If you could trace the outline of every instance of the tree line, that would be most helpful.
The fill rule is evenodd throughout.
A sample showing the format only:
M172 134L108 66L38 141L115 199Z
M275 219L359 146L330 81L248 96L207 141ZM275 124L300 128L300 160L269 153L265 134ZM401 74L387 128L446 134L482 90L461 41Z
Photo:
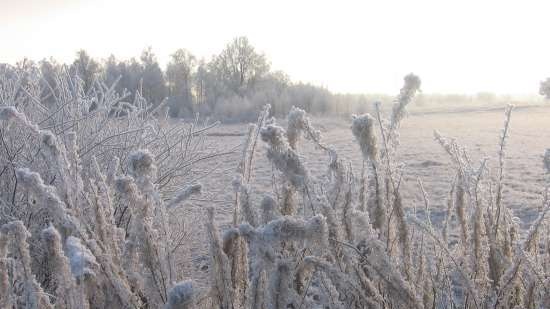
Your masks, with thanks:
M22 61L13 66L0 63L0 68L15 70L19 67L31 67L39 71L44 83L48 84L44 89L51 89L56 83L56 76L63 70L80 77L85 91L91 90L98 79L109 86L113 85L118 93L131 93L128 100L132 102L132 95L137 92L155 106L166 100L168 115L175 118L187 118L199 114L223 120L244 121L254 119L261 107L271 103L275 115L287 114L292 106L300 107L314 114L324 114L338 110L330 107L337 97L327 89L309 84L292 82L285 72L273 70L267 57L255 49L246 37L236 37L217 55L208 60L198 58L186 49L179 49L172 53L165 68L160 65L151 47L144 49L139 57L126 60L118 59L113 55L101 60L95 59L85 50L78 51L73 62L68 64L60 63L52 58L42 60L37 63L27 60ZM42 99L47 101L49 94L45 93ZM347 101L351 100L347 97L343 97Z
M154 106L166 102L168 116L175 118L191 118L197 114L225 121L247 121L254 120L259 110L266 104L271 104L273 116L285 116L293 105L315 115L341 115L346 117L353 113L360 114L372 110L374 100L390 104L393 97L382 94L333 94L326 88L306 83L293 82L286 73L272 69L268 58L262 53L258 52L246 37L236 37L226 45L220 53L208 59L198 58L187 49L179 49L170 55L169 61L163 69L151 47L144 49L139 57L123 60L112 55L105 59L95 59L84 50L78 51L74 60L68 64L61 63L52 58L42 60L36 63L28 60L21 61L14 66L0 63L0 70L4 73L23 68L39 71L46 92L42 96L41 100L47 104L48 100L53 100L51 90L55 88L59 74L64 71L80 77L85 91L93 89L95 83L100 81L109 86L113 85L118 93L128 93L128 101L132 102L133 96L138 93ZM500 97L490 93L479 93L475 95L454 95L420 94L417 99L418 106L467 105L479 105L511 100L507 97ZM541 82L541 94L550 93L550 82Z

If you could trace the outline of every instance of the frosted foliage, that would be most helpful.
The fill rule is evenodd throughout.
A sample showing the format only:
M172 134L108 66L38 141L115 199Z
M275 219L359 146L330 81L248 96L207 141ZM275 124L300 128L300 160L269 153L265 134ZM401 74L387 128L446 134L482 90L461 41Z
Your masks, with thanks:
M61 309L112 308L192 308L193 302L186 301L193 295L183 282L187 274L175 265L181 265L180 255L189 235L178 214L170 218L166 212L201 192L202 186L189 181L213 171L209 169L197 169L196 162L208 163L220 156L220 150L206 146L205 133L218 124L187 123L169 124L158 117L158 111L138 93L133 94L134 102L122 102L130 93L116 93L114 85L106 86L100 78L93 81L92 89L84 90L83 80L63 68L47 81L35 72L22 67L7 75L4 66L0 66L0 123L3 145L0 157L10 164L0 177L0 308L57 308ZM200 289L202 299L209 293ZM144 144L150 149L139 149Z
M297 107L293 106L290 110L287 118L288 124L286 133L289 145L292 149L296 150L298 142L301 136L305 134L305 138L318 142L321 137L320 131L316 130L312 127L311 122L309 118L304 110Z
M404 77L404 85L401 89L399 94L393 107L391 121L391 128L396 129L400 122L405 116L405 107L409 104L416 93L420 89L421 83L420 78L414 74L410 74Z
M541 206L536 219L526 225L517 218L506 172L506 153L512 109L506 109L504 127L496 154L479 162L458 141L435 132L435 138L451 161L442 171L425 170L450 176L444 210L431 205L429 194L436 189L422 186L422 179L412 180L408 156L397 156L400 124L420 87L420 78L409 74L390 111L378 104L374 114L354 115L347 133L361 148L352 156L326 145L303 109L291 107L286 130L268 116L270 109L266 106L255 124L249 126L240 151L227 150L243 157L235 162L236 176L225 192L195 183L199 179L210 184L215 171L195 163L217 155L203 148L206 129L162 121L163 115L138 92L133 103L97 79L89 92L82 91L85 81L62 74L56 79L55 98L45 95L31 82L42 80L30 73L31 85L13 89L16 95L0 93L1 152L5 170L0 177L0 308L57 308L61 309L114 308L324 309L328 308L371 309L393 308L544 309L549 307L550 250L548 213L550 205L547 183L542 182ZM268 166L260 166L256 147L265 146ZM308 171L308 166L326 165L326 175ZM257 179L271 179L271 187L256 180L259 171L273 174ZM550 149L544 155L543 166L550 175ZM346 157L363 158L359 171ZM421 205L409 193L417 187ZM207 212L202 226L196 212ZM203 272L199 282L192 282L199 270ZM6 89L0 73L0 92ZM192 233L182 228L192 222ZM204 266L201 253L210 258Z
M165 206L168 208L176 207L176 206L190 198L191 196L196 195L201 193L202 185L200 184L194 184L196 185L191 185L185 188L176 194L176 196Z
M193 301L194 291L192 282L188 281L183 281L185 282L180 282L174 285L170 291L168 295L168 301L164 308L167 309L190 309L194 308Z
M49 271L54 279L56 286L55 291L56 295L63 295L63 298L57 298L55 302L56 308L75 308L77 307L86 308L87 303L83 298L84 295L77 289L75 278L71 272L70 260L65 256L62 246L61 236L54 226L50 225L49 227L43 230L41 236L46 248L47 263L50 267Z
M352 121L352 132L360 147L364 158L368 160L376 161L377 152L376 137L374 131L374 123L375 119L367 113L363 115L357 116L354 115Z
M307 172L298 155L289 145L285 136L285 132L283 128L275 125L269 125L261 129L261 139L269 145L267 155L270 160L285 177L287 180L295 186L300 188L305 186L307 178Z
M31 258L28 241L28 238L32 236L25 226L22 221L12 221L0 227L0 232L11 237L15 247L16 257L20 264L16 271L21 273L14 274L21 276L23 293L20 295L13 295L13 293L8 294L8 298L13 298L12 301L22 307L36 309L53 308L49 298L44 292L41 286L37 281L35 276L32 272L31 263Z
M0 106L0 121L4 121L9 123L18 122L22 125L22 126L31 128L33 131L38 132L38 127L27 119L26 115L18 111L15 107L11 106Z
M307 128L306 118L306 114L304 110L297 108L293 106L290 111L288 115L288 122L287 137L291 148L296 149L296 145L301 134L303 130Z
M66 254L69 259L72 273L76 278L81 278L87 276L95 276L99 266L94 256L89 249L84 246L81 242L81 240L73 236L69 236L66 241Z
M128 162L129 174L136 178L142 177L146 177L150 178L155 177L156 169L153 156L149 151L145 150L137 150L139 151L132 152L128 158Z
M254 241L265 246L271 244L275 244L284 241L293 241L306 240L314 244L322 246L327 246L328 232L326 221L323 216L318 215L311 218L307 221L289 217L284 217L270 222L264 226L254 230L250 225L246 224L241 225L239 229L242 234L254 239Z
M273 125L269 125L261 129L261 136L262 140L270 145L270 147L279 151L284 151L288 147L288 143L285 137L285 132L283 128L279 126Z

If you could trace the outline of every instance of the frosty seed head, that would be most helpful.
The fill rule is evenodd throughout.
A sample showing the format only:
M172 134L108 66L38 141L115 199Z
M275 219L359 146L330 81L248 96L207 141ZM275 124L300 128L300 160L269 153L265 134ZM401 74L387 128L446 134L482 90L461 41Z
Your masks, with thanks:
M136 178L143 177L153 177L156 172L156 166L154 162L154 156L147 150L140 149L132 152L129 156L128 159L129 174Z
M166 205L167 208L171 208L174 207L190 198L191 196L195 195L200 194L202 189L202 185L200 184L195 184L188 186L183 189L177 193L175 197Z
M183 309L192 308L194 291L192 281L182 281L173 286L168 295L168 301L165 308L168 309Z
M95 257L87 247L82 244L80 239L72 236L69 236L66 241L66 254L70 261L71 271L76 278L82 278L90 276L95 276L95 274L99 268L99 265L96 261Z
M50 224L49 227L42 230L41 235L44 242L48 244L51 248L57 247L62 248L60 247L61 241L61 236L57 230L54 226Z
M15 107L11 106L4 106L0 108L0 121L6 121L9 125L14 122L18 122L22 125L29 128L34 132L38 132L39 130L38 126L27 119L24 113L19 112Z
M285 131L282 127L272 124L271 124L262 128L260 132L261 140L269 144L272 148L282 147L286 145L285 136Z
M41 139L42 143L50 148L57 148L57 140L54 134L50 131L41 131Z
M421 85L421 81L420 78L412 73L409 74L404 77L405 84L403 89L406 89L410 91L415 91L419 90Z
M293 106L290 111L288 115L288 121L287 136L288 142L291 148L296 149L296 145L302 132L302 131L306 130L308 125L305 111L297 107Z
M390 133L395 134L399 125L401 121L405 116L406 112L405 107L411 102L417 91L421 90L420 89L421 82L419 77L411 73L404 77L404 85L401 89L395 103L392 108L392 112L390 126Z
M20 113L12 106L7 106L3 107L0 107L0 120L5 121L11 121L17 119L15 118L20 118L24 117L24 114Z
M375 161L377 152L376 141L376 137L374 133L374 126L373 126L375 119L369 114L364 114L359 116L354 115L352 122L352 132L358 143L360 147L364 158L369 159Z
M127 176L122 176L115 179L115 185L116 191L122 194L129 195L129 196L135 193L136 192L136 188L134 182L132 178Z
M5 224L0 227L0 232L6 234L10 234L14 235L21 240L25 240L29 237L31 237L30 233L25 226L22 221L18 220L16 221L12 221Z

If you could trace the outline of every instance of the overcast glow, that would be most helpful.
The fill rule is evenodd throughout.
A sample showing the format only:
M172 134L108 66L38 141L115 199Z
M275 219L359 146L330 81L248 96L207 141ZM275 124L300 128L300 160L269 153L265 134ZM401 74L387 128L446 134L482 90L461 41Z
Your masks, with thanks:
M246 35L257 49L266 53L275 68L287 72L292 78L325 86L336 92L395 92L406 73L413 72L422 77L424 92L442 92L446 93L490 91L517 94L537 93L539 81L550 75L550 1L491 1L481 0L387 1L304 1L292 0L262 1L209 0L183 1L153 0L149 1L61 0L0 0L0 61L13 63L25 56L36 61L48 55L67 62L73 59L76 49L85 48L93 57L104 58L112 53L120 59L138 55L145 46L151 45L162 63L166 62L169 54L182 46L200 57L207 57L219 52L228 41L235 36Z

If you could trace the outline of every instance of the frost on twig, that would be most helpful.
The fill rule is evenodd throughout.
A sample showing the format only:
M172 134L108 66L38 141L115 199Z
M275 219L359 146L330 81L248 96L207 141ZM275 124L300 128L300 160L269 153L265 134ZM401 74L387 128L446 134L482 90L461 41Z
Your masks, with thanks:
M80 233L78 220L71 215L70 210L66 208L65 204L60 200L55 191L55 188L51 186L45 185L42 179L38 173L32 172L26 168L21 168L16 170L16 174L18 179L22 185L24 187L32 193L37 200L40 206L44 208L50 215L54 221L58 226L62 226L64 230L62 233L65 237L73 233L79 234Z
M0 106L0 121L5 121L9 124L14 123L18 123L25 127L29 128L36 133L40 130L37 125L28 120L25 114L20 112L13 106Z
M0 226L0 233L10 236L15 247L17 257L20 261L22 270L18 275L23 275L22 295L19 297L21 302L28 308L45 309L53 308L49 298L37 281L35 276L32 271L31 264L31 257L29 249L28 239L31 235L24 225L22 221L13 221Z
M200 184L195 184L186 187L176 194L176 196L166 204L166 208L170 209L175 207L190 198L191 196L196 195L201 193L202 185Z
M53 278L56 285L55 295L61 295L64 297L58 297L55 302L56 308L66 308L68 309L86 306L87 302L79 292L75 280L74 271L71 271L72 266L76 264L74 261L77 257L69 255L74 253L68 245L67 248L67 256L65 256L62 246L61 236L55 228L51 224L49 227L43 230L41 234L45 249L46 259L48 266L48 270Z
M206 224L210 247L211 267L210 271L213 297L216 304L222 308L233 308L234 292L231 277L231 268L228 257L223 251L222 243L219 237L219 232L214 222L214 209L210 207L207 210L207 222Z

